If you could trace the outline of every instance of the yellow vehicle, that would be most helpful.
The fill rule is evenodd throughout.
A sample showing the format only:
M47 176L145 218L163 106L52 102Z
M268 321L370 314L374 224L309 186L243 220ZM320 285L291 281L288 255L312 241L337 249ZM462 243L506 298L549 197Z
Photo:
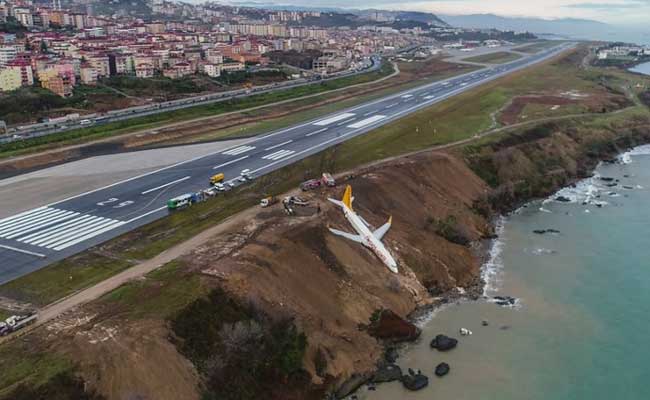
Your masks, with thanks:
M213 175L210 179L210 183L211 185L215 185L223 181L225 176L224 175L223 173L218 173L220 174Z

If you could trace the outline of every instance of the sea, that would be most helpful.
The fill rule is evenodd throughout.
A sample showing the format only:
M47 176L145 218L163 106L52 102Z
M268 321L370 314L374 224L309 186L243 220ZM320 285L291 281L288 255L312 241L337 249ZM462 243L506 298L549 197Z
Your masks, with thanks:
M630 71L646 75L650 75L650 62L646 62L629 69Z
M599 165L593 176L544 200L534 201L498 221L499 239L493 243L489 261L482 268L487 281L484 300L462 302L439 309L420 323L423 331L420 340L401 349L398 364L406 371L408 367L429 376L429 386L418 392L409 392L398 382L363 388L357 393L359 399L384 400L454 399L507 400L511 399L540 400L637 400L650 399L650 146L642 146L619 156L620 163ZM442 333L459 339L458 347L444 354L430 348L429 343L434 336ZM499 306L490 299L496 295L516 297L517 301L514 307ZM441 378L434 376L435 365L447 362L451 368L450 374ZM470 329L472 335L460 336L460 328ZM556 201L557 196L563 196L571 202ZM532 231L549 229L554 231L541 234Z

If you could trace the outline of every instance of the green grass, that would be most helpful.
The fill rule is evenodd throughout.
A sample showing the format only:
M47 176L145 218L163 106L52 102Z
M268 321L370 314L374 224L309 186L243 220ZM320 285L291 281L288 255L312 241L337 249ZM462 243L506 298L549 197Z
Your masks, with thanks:
M208 293L208 289L202 284L200 276L194 273L190 274L184 271L185 263L180 260L175 260L146 275L146 279L133 281L121 286L115 290L102 297L100 301L107 304L112 308L127 310L128 315L136 318L145 316L150 317L167 318L174 314L199 297Z
M543 50L557 45L558 41L541 41L514 48L514 50L526 53L531 54L537 53Z
M494 53L486 54L468 58L464 58L463 61L492 64L501 64L509 62L514 61L521 58L521 56L517 54L508 52L496 52Z
M266 133L317 118L325 114L331 113L404 90L427 83L429 80L433 81L434 79L427 79L395 86L363 95L355 96L344 100L338 101L313 108L293 113L280 117L266 119L262 121L252 122L214 131L200 136L186 138L182 138L171 143L177 144L181 144L230 138L252 136ZM306 99L300 101L300 106L318 103L328 98L332 98L339 95L334 93ZM249 112L243 112L242 115L260 116L256 113L265 113L261 109ZM285 105L289 107L292 105Z
M48 304L75 292L80 289L90 286L130 267L134 264L126 259L115 259L104 256L92 251L87 251L55 263L48 267L24 276L0 286L0 295L41 306Z
M388 75L393 72L392 64L384 63L380 70L356 76L342 78L317 84L303 86L276 92L265 93L237 99L142 117L54 134L0 145L0 158L4 158L32 153L59 146L82 143L91 140L95 140L144 129L150 129L162 126L169 123L183 121L201 117L212 116L259 106L308 95L322 93L356 84L371 82Z
M103 254L113 254L117 259L96 258L91 251L41 270L0 287L0 295L32 300L37 304L44 304L56 298L74 292L128 267L133 260L148 259L239 212L256 205L260 198L270 194L277 195L296 187L300 182L326 171L334 173L346 171L363 164L469 138L491 127L493 123L490 114L502 108L513 96L543 88L593 88L597 85L592 81L573 76L573 66L562 60L530 69L526 74L516 74L455 97L410 115L267 175L260 177L251 184L236 189L226 194L178 212L133 231L102 245ZM71 270L75 272L72 280L66 281Z
M73 366L71 362L53 353L45 353L31 347L29 343L15 341L0 347L0 397L6 395L19 384L23 384L31 386L39 386L46 383L57 374L71 370Z
M280 117L266 119L262 121L248 123L214 131L203 135L186 138L181 138L169 143L178 144L183 144L239 137L247 137L265 133L303 122L331 113L369 101L432 82L442 80L456 75L474 70L470 67L464 67L456 71L451 71L396 85L369 93L353 97L314 108L293 113ZM333 98L340 95L340 93L326 93L321 96L300 100L300 106L314 104L329 98ZM266 110L255 110L248 112L243 112L242 115L260 116ZM413 70L419 68L412 64L404 64L399 67L404 70L404 65ZM290 103L279 107L291 107ZM274 113L269 109L269 114Z

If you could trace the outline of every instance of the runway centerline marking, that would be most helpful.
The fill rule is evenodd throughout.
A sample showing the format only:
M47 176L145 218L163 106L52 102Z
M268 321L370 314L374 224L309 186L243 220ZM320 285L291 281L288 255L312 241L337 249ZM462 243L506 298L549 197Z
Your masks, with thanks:
M159 186L154 188L152 188L142 192L141 195L145 195L152 192L162 189L175 184L178 183L185 181L191 178L191 176L187 176L176 180Z
M249 157L248 155L223 163L212 168L215 170L231 164L241 161Z
M283 146L292 142L294 141L292 140L288 140L282 143L271 146L265 149L265 151L267 151Z
M319 133L321 133L328 130L328 128L324 128L307 134L304 136L309 137L315 135Z

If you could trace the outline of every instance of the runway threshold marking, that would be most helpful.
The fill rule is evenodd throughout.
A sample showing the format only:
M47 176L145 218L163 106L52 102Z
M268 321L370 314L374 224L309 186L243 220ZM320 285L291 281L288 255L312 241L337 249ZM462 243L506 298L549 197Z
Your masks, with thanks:
M218 166L213 167L213 170L215 170L231 164L241 161L249 157L248 155L223 163L223 164L216 165Z
M361 128L386 118L386 116L384 115L376 115L357 122L346 127L356 129Z
M191 178L191 176L187 176L182 178L181 178L174 181L170 182L167 183L154 188L152 188L142 192L141 195L145 195L152 192L162 189L175 184L178 183L185 181Z
M242 146L232 149L223 152L220 154L229 155L236 155L244 153L252 150L255 149L255 146L251 146L245 145L246 146Z
M288 150L284 149L264 156L262 157L263 159L272 160L278 160L294 153L296 152L293 150Z
M320 126L324 126L355 116L355 114L353 113L343 113L326 119L324 119L316 122L312 125Z

